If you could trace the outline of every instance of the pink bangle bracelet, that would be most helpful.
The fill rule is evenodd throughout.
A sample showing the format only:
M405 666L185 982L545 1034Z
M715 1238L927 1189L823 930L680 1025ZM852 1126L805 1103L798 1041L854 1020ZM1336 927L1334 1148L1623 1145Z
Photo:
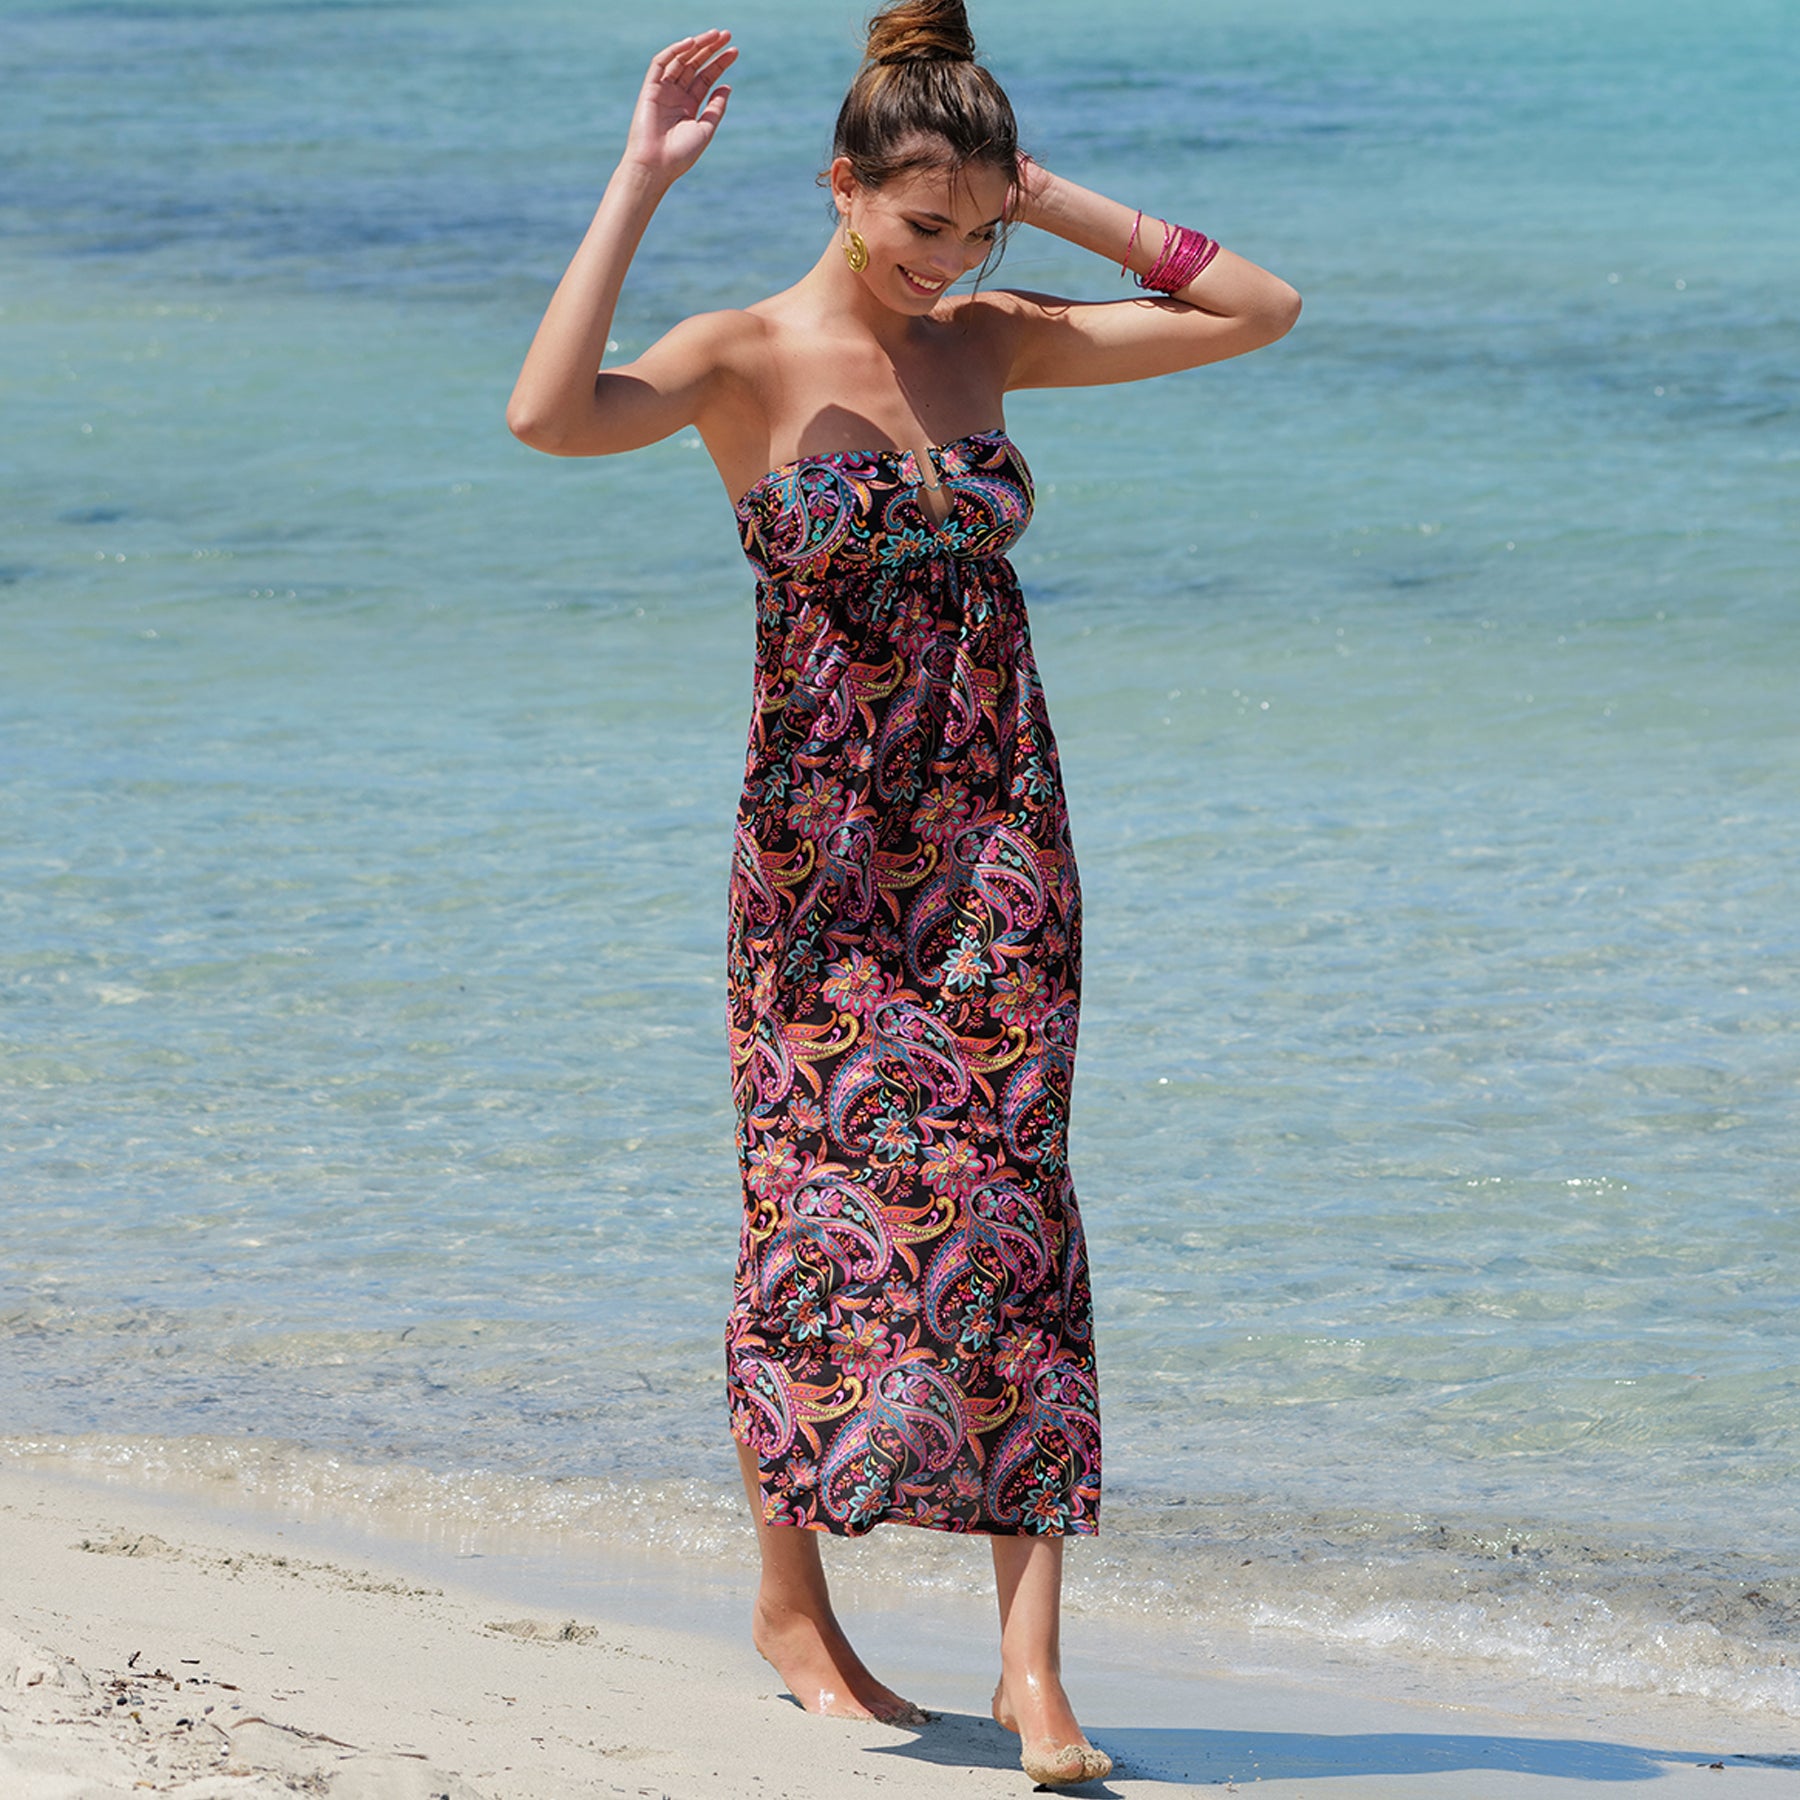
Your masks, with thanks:
M1136 214L1121 265L1120 275L1122 279L1129 271L1130 259L1139 235L1144 213L1139 209Z
M1165 236L1160 254L1150 271L1137 277L1138 286L1147 290L1173 295L1184 289L1208 267L1219 251L1220 245L1204 233L1165 222Z

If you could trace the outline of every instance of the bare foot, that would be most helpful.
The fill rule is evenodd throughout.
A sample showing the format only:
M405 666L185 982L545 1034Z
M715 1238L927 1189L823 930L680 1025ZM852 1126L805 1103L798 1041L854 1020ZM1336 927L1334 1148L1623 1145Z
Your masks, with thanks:
M1112 1771L1112 1759L1089 1743L1076 1719L1058 1675L1022 1670L1003 1674L993 1696L992 1711L997 1724L1021 1738L1021 1766L1034 1782L1046 1786L1068 1786L1103 1778Z
M891 1725L916 1726L929 1722L930 1715L876 1680L849 1643L833 1615L826 1613L824 1620L796 1611L777 1613L759 1600L753 1615L752 1632L755 1648L776 1670L805 1711L827 1717L874 1720Z

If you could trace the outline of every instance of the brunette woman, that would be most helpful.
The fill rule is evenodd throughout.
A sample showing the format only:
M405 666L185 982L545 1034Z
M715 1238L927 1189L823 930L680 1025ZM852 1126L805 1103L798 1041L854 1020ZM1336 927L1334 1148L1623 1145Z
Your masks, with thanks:
M1100 1437L1085 1248L1065 1151L1079 1000L1080 901L1057 757L1008 551L1030 518L1032 480L1003 423L1004 396L1018 388L1128 382L1242 354L1283 336L1300 307L1291 287L1204 236L1073 184L1022 155L1010 103L975 55L961 0L900 0L871 21L866 59L841 107L827 180L838 226L814 266L779 294L681 322L629 364L600 368L621 285L662 195L696 163L724 118L735 51L716 29L676 42L651 62L621 162L530 348L507 417L521 440L555 455L617 454L695 427L723 478L758 585L754 704L730 889L729 1008L745 1212L727 1355L730 1416L761 1545L755 1642L809 1711L917 1724L924 1716L869 1673L834 1618L819 1554L820 1534L859 1535L884 1520L989 1535L1002 1622L995 1718L1020 1736L1026 1773L1055 1786L1098 1778L1111 1761L1087 1742L1059 1679L1059 1610L1064 1537L1098 1528ZM953 291L1019 225L1047 231L1135 275L1144 295L1092 304L990 287Z

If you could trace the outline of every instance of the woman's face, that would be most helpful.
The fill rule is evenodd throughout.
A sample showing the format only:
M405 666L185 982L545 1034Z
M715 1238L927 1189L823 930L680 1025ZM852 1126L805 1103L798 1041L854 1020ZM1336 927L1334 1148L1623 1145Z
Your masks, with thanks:
M833 164L831 183L843 224L859 232L868 247L869 264L860 277L880 300L900 312L928 313L950 284L988 258L994 246L1011 188L1007 175L991 165L978 163L954 170L927 166L908 170L873 190L858 183L845 158Z

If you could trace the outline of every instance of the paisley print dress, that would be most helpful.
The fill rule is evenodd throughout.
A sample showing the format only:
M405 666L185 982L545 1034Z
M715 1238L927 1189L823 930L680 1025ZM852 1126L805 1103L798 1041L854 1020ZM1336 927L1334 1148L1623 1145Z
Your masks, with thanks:
M856 1535L887 1519L960 1532L1085 1533L1098 1528L1100 1438L1084 1241L1065 1151L1078 1013L1080 902L1059 769L1009 549L1030 519L1031 476L1002 431L949 443L937 453L949 514L939 526L926 508L913 452L812 455L769 473L737 503L743 545L759 579L754 710L730 885L729 1010L745 1215L726 1349L733 1434L755 1453L768 1522Z

